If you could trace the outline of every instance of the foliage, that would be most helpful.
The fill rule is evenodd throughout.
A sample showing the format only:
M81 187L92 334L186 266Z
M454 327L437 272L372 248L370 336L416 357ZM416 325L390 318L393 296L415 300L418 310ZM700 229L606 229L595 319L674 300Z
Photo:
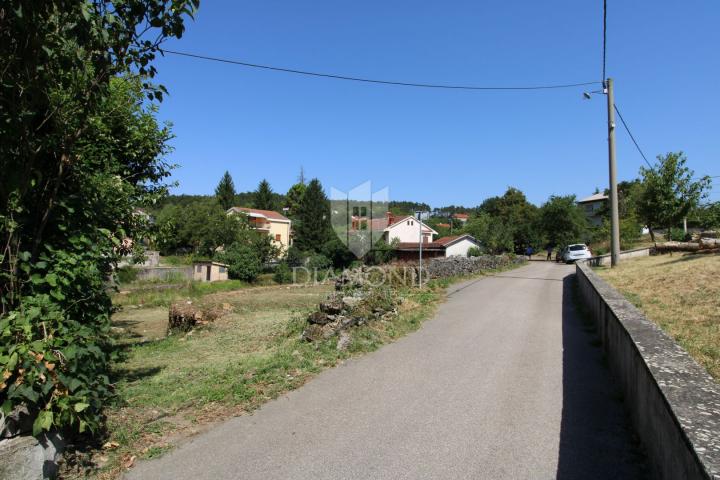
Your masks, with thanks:
M394 238L389 245L385 240L381 238L375 244L374 248L366 255L365 260L366 263L372 265L378 265L390 262L396 257L396 249L399 243L399 239Z
M703 229L715 229L720 228L720 202L716 202L701 206L700 206L692 211L687 222L692 225L695 225Z
M315 269L320 270L326 270L332 267L332 261L327 257L321 254L313 254L308 257L306 267L311 270Z
M254 192L253 203L254 208L258 209L274 211L277 207L272 189L268 181L264 179L259 183L257 190Z
M553 247L561 247L572 243L576 243L586 241L588 230L588 225L586 216L577 203L574 195L567 196L551 196L547 202L540 209L540 213L538 221L538 226L548 244Z
M518 189L511 187L500 197L492 197L485 200L478 209L479 213L486 213L491 220L491 225L487 227L498 232L491 232L489 236L494 237L495 246L494 253L500 253L504 251L513 251L519 254L523 254L528 246L537 248L542 241L536 226L538 215L538 208L527 201L525 195ZM506 242L509 236L510 245Z
M414 213L418 211L429 212L431 209L429 205L425 203L408 201L390 201L388 205L389 211L396 215L414 215Z
M649 229L654 242L653 227L663 227L669 229L678 225L699 203L707 194L711 186L710 178L706 176L698 180L693 180L694 172L685 166L687 159L682 152L670 153L658 157L654 168L640 168L642 178L642 192L638 200L637 210L640 219Z
M292 280L292 271L289 265L285 262L281 262L276 268L274 273L273 278L276 283L281 284L290 283Z
M185 207L175 206L167 206L157 215L157 222L162 233L158 240L158 246L163 254L188 251L207 257L212 257L217 247L230 244L237 240L241 233L249 228L243 216L239 215L227 215L224 209L211 197L202 202L192 203Z
M471 235L480 242L483 247L488 253L497 254L514 250L512 232L501 219L494 218L489 213L481 212L475 217L470 219L465 226L465 232Z
M227 210L234 206L236 193L235 190L234 183L231 176L228 171L226 171L215 189L215 195L219 204L226 210Z
M116 272L117 278L118 283L123 284L131 283L137 279L138 270L132 267L121 267L123 268L118 268Z
M467 256L470 257L477 257L482 255L483 254L482 250L478 247L470 247L467 252Z
M294 243L300 251L318 252L329 239L331 234L329 202L322 188L320 181L316 179L312 179L308 185L300 206L295 223L295 238Z
M170 131L155 122L153 101L162 99L165 89L149 83L157 70L151 64L163 39L182 36L185 18L197 8L197 0L53 1L4 1L0 26L0 57L2 61L0 124L0 246L0 372L0 405L5 414L24 403L35 417L33 433L54 428L96 431L100 426L103 401L109 395L108 362L110 357L109 320L112 307L104 285L118 259L132 247L126 238L144 238L149 228L141 216L133 215L134 207L151 205L166 191L161 182L169 173L169 165L164 162Z
M304 252L302 252L294 243L287 251L285 258L285 262L291 267L298 267L304 265L304 261L307 256Z
M262 270L262 265L261 261L252 245L242 242L236 242L225 249L225 251L217 255L218 260L228 265L229 278L238 279L243 281L252 282L256 280Z
M346 267L355 260L355 256L335 234L329 236L330 238L325 242L319 252L331 261L333 267L338 268L344 268Z
M286 195L286 205L289 209L289 214L290 218L294 218L299 210L307 187L304 183L296 183L289 189Z

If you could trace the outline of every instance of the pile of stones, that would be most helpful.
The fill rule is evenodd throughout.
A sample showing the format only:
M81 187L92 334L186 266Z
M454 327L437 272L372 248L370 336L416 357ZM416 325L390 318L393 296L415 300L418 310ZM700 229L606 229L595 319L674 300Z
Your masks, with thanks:
M397 306L399 301L391 290L376 286L372 286L362 282L363 272L350 270L345 272L335 280L335 290L326 297L319 305L318 310L311 313L307 319L307 326L301 335L306 341L314 342L330 338L339 335L337 349L346 349L351 339L346 330L351 327L362 325L372 320L390 320L398 314ZM384 295L384 302L375 301L379 295Z
M206 306L195 304L187 300L187 302L172 303L169 309L168 320L168 335L177 332L188 332L196 328L204 326L214 321L231 309L230 304L224 304L221 306Z

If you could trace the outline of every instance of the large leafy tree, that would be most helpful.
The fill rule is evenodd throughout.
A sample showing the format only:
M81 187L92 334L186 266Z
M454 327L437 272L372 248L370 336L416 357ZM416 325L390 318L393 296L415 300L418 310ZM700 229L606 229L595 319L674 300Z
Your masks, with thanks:
M257 189L254 193L253 198L253 204L254 208L273 211L277 208L275 199L275 195L269 183L265 178L259 184Z
M289 210L289 214L293 219L299 210L307 187L304 183L299 182L293 185L288 191L286 195L286 204Z
M546 203L541 206L538 222L539 227L545 238L548 244L554 247L584 241L588 231L588 224L587 219L584 213L578 206L574 195L567 196L551 196Z
M330 216L330 208L328 199L318 179L312 179L308 185L300 206L294 228L295 235L294 244L300 251L312 251L319 252L330 238L331 231Z
M640 173L642 177L642 191L637 202L637 208L639 219L648 227L653 241L655 241L653 229L659 227L670 229L678 226L689 213L698 206L701 200L706 197L711 185L710 178L706 176L696 180L694 172L686 166L687 159L682 152L671 152L663 156L658 156L654 168L641 168Z
M0 7L0 185L0 369L0 406L5 414L24 404L35 418L33 432L66 427L80 431L98 428L103 400L108 395L109 327L111 304L104 285L116 261L132 244L125 239L145 236L143 216L133 214L134 207L151 205L166 190L162 184L170 166L163 161L169 132L155 122L153 101L162 99L164 88L150 84L155 73L152 62L165 38L182 36L185 20L199 6L197 0L44 0L7 0Z
M523 253L528 246L537 247L541 240L536 225L538 214L538 208L529 202L521 190L511 187L501 196L488 198L478 208L479 213L486 213L492 219L493 227L504 232L508 232L512 239L512 249L517 253Z
M234 206L236 193L233 180L228 171L226 171L215 189L215 195L220 205L226 210Z

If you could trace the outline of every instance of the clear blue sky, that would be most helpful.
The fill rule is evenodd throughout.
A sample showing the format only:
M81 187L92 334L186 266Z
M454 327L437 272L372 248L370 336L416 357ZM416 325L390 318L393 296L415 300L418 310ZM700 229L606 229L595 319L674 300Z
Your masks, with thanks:
M329 194L330 186L345 191L369 179L377 189L388 185L391 199L424 201L435 207L452 204L475 206L488 196L502 194L509 185L523 190L531 201L540 205L550 194L575 194L582 197L607 186L606 97L582 100L582 88L531 92L476 92L417 89L296 76L168 55L158 60L159 79L171 92L161 107L160 117L174 122L175 150L169 160L180 165L173 175L180 185L174 193L210 194L226 169L232 174L238 191L253 190L261 179L267 177L275 191L283 193L295 182L302 164L308 177L319 177ZM602 1L476 1L432 2L367 0L362 2L317 0L304 2L205 0L182 40L166 43L165 48L268 65L364 77L416 82L489 85L528 85L584 82L601 80ZM712 0L679 2L648 0L628 2L609 0L607 73L616 80L616 102L649 159L660 153L683 149L697 174L720 175L720 2ZM618 122L618 178L635 178L643 161ZM716 181L712 199L720 199L720 181Z

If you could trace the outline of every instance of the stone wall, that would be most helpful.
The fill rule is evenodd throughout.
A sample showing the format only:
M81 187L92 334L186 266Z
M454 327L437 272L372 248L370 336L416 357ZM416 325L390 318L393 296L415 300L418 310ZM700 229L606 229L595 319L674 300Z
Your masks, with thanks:
M720 385L677 344L655 324L649 320L619 293L595 274L585 262L577 262L576 269L581 296L597 325L610 368L622 389L632 421L654 469L652 478L669 479L720 479Z
M184 267L137 267L137 280L167 280L171 278L181 278L189 280L193 279L193 266L186 266Z
M526 261L524 257L511 257L504 255L482 255L484 256L471 257L451 256L453 257L431 259L423 269L430 278L437 278L470 275L483 271L496 269L504 267L514 264L521 264Z

